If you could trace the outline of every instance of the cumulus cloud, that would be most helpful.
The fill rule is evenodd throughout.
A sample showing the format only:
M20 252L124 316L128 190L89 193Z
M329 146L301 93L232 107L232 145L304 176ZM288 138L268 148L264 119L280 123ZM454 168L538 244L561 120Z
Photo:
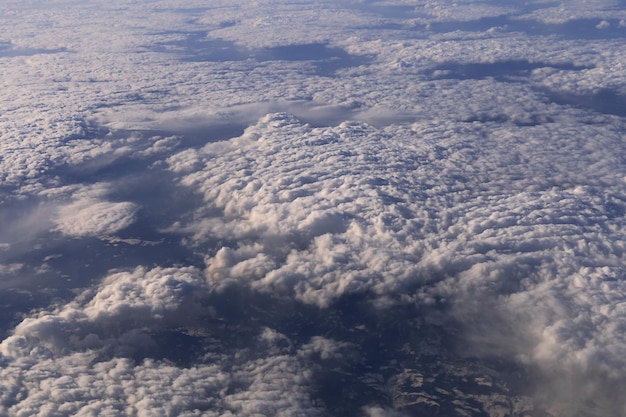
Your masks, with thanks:
M45 197L47 201L46 205L57 206L52 216L52 222L56 225L55 230L72 237L96 237L110 235L122 230L132 224L135 220L139 205L129 202L118 202L106 201L105 199L112 191L112 184L101 183L82 186L74 185L51 188L40 192L40 196Z
M203 190L207 208L223 210L225 216L212 221L204 215L199 223L188 226L195 234L198 243L210 236L233 239L253 239L257 244L236 249L224 248L212 259L208 259L210 279L220 283L226 277L241 273L242 278L253 281L256 288L268 291L272 288L293 288L303 297L319 297L319 304L326 304L346 291L371 288L374 282L384 281L384 270L390 268L405 269L403 275L408 277L415 268L409 264L417 260L411 253L411 243L404 250L393 240L394 224L387 231L381 217L388 217L391 222L400 221L395 227L399 234L402 223L414 228L413 220L401 217L403 208L394 205L406 196L385 178L377 177L375 172L368 172L370 162L379 159L388 159L384 163L387 167L402 164L397 158L409 160L409 156L374 154L388 137L363 124L343 124L335 128L316 129L301 124L290 115L279 114L263 118L257 127L249 128L243 136L229 144L208 145L198 157L207 160L204 170L186 175L182 180L185 185ZM367 245L381 238L375 247L383 247L385 241L406 255L393 259L386 253L377 253ZM250 177L240 177L226 172L230 165L235 171L250 170ZM256 155L253 160L241 155L241 150L247 148ZM394 276L395 285L401 285L402 277ZM355 150L353 140L360 140L359 150ZM358 247L363 252L360 260L355 254ZM345 172L338 177L335 166ZM275 169L285 174L277 176ZM334 289L324 289L326 283Z
M137 208L135 204L124 202L117 202L79 201L60 208L56 219L57 229L64 234L76 237L96 236L113 234L127 227L133 223Z
M399 412L389 409L384 409L380 407L373 406L369 407L365 407L363 410L365 416L370 417L401 417L405 415Z
M308 398L305 389L308 376L293 359L287 356L256 360L225 368L218 363L199 365L189 368L179 368L164 362L148 360L135 364L129 359L117 358L102 362L94 362L92 356L85 354L77 354L54 360L37 356L37 362L21 369L14 367L2 371L6 383L14 389L4 399L0 409L8 415L20 415L42 413L53 413L64 416L127 415L155 416L160 415L195 416L245 415L321 415L320 411ZM10 376L21 373L20 383Z
M332 341L315 339L300 350L291 347L287 337L269 328L259 329L258 346L249 345L245 347L207 346L204 353L206 360L197 359L191 367L180 367L167 360L145 357L160 349L154 335L163 329L196 328L215 313L201 301L207 295L206 283L201 272L193 267L142 269L110 274L95 290L87 290L73 301L50 312L28 318L16 327L14 333L0 344L1 359L4 363L0 410L6 415L21 415L40 412L62 415L164 415L320 415L321 409L312 401L311 388L313 369L308 357L317 352L325 359L335 355ZM173 347L160 346L165 352Z
M595 4L591 5L583 1L573 1L566 4L564 3L556 5L547 5L544 7L531 8L522 15L526 18L531 17L543 22L553 24L562 24L571 21L582 21L588 19L592 19L617 17L624 11L618 11L616 16L610 12L614 7L614 2L610 1L602 1Z
M202 288L204 281L201 274L192 268L174 269L157 269L148 271L143 268L138 268L131 272L122 272L113 274L106 278L94 294L89 289L75 301L49 314L45 314L25 320L15 328L14 334L3 342L3 354L10 356L29 343L24 344L25 340L38 341L39 345L54 353L63 353L82 348L100 348L110 346L118 347L126 345L131 348L141 349L141 345L151 340L147 335L138 333L142 326L151 326L156 322L170 326L183 325L187 314L191 318L198 315L197 311L200 307L194 299ZM112 335L121 338L117 343L112 340L105 340Z
M203 194L206 205L194 216L200 220L181 227L194 235L190 243L201 248L205 239L228 239L242 244L222 248L207 260L207 277L215 288L226 282L245 283L258 291L287 296L325 308L352 294L369 294L377 308L414 301L424 309L444 309L445 315L433 314L425 320L458 327L464 355L486 358L501 357L536 368L541 375L586 376L589 386L574 391L585 398L596 397L612 410L622 405L614 398L596 396L603 388L602 377L621 387L622 351L618 328L623 319L619 310L606 310L623 297L619 286L624 249L620 229L622 201L619 162L602 151L589 152L584 142L595 135L586 132L578 144L570 143L571 135L560 136L564 128L509 126L481 138L481 126L464 130L462 137L453 131L438 130L435 135L423 124L383 131L361 123L345 123L333 128L312 128L286 113L266 116L238 138L226 143L209 144L191 156L200 170L181 172L181 183ZM579 280L597 273L597 282L608 291L589 298L592 288ZM533 132L544 145L530 148L528 140L518 141L516 136ZM620 135L608 135L601 140L618 143ZM570 395L558 398L563 403L574 401Z

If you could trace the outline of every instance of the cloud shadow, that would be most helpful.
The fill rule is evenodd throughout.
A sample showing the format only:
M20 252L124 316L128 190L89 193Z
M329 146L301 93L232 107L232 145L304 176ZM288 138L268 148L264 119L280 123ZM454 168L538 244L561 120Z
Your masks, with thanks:
M565 71L579 71L590 68L583 66L579 66L567 63L559 63L555 64L544 62L533 62L526 60L510 60L485 63L465 63L449 62L438 65L430 69L426 74L432 79L457 79L461 80L493 78L497 80L506 82L529 76L533 70L543 68L552 68Z
M620 93L609 89L600 89L596 91L586 94L581 94L569 93L550 91L546 92L549 99L556 104L565 105L585 109L604 114L626 117L626 95Z
M238 45L234 42L221 39L214 39L208 38L208 32L201 31L185 33L185 39L165 42L153 46L149 49L159 52L180 54L183 61L194 62L220 62L254 60L258 62L278 61L295 62L312 62L315 74L321 76L333 76L335 72L342 69L366 64L372 60L369 56L352 55L340 48L330 46L326 43L313 43L289 45L252 49Z
M582 18L569 20L562 23L548 23L532 20L520 19L513 15L508 15L491 16L469 21L457 21L433 22L428 25L428 30L435 33L448 33L457 31L466 32L484 32L496 28L507 33L520 32L532 36L546 36L553 35L568 39L589 40L626 38L626 27L620 23L619 19ZM422 26L415 29L422 30Z
M0 41L0 57L8 57L31 56L43 54L54 54L68 52L70 51L66 48L56 48L52 49L38 48L22 48L14 46L11 42L4 41Z

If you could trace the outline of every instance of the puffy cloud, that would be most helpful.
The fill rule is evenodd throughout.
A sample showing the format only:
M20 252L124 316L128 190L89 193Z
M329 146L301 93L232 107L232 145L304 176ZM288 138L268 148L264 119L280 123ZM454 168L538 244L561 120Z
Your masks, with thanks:
M483 358L501 357L536 368L550 386L559 378L585 378L589 383L572 390L576 395L555 394L554 401L582 406L574 397L594 398L613 411L622 403L611 396L600 396L606 377L619 387L624 383L622 356L620 302L624 297L620 287L624 249L622 241L623 175L619 160L606 153L622 140L619 134L609 134L600 126L588 126L573 137L562 124L556 125L490 127L487 134L481 125L468 125L461 132L426 123L415 123L412 127L380 130L361 123L345 123L333 128L313 128L285 113L266 116L241 136L226 143L209 144L192 155L198 172L182 171L181 183L203 194L205 205L196 212L197 222L179 226L192 235L191 244L199 248L216 238L232 242L207 258L207 276L214 289L232 281L275 296L290 297L327 309L354 293L368 296L378 309L410 302L425 310L426 322L457 328L465 355ZM593 278L596 287L580 281Z
M52 221L56 226L55 230L73 237L99 237L113 234L131 225L135 220L139 205L129 202L113 202L104 200L112 191L112 184L102 183L103 182L83 186L75 185L56 187L41 191L39 195L47 200L45 206L51 205L56 206L54 213L50 216ZM66 201L71 198L71 202Z
M313 336L309 342L305 344L299 349L298 354L308 357L318 358L322 361L326 361L347 362L347 359L352 355L354 347L349 344L344 342L340 342L320 336Z
M370 417L401 417L405 415L394 410L388 409L384 409L380 407L374 406L369 407L365 407L363 410L365 416Z
M119 202L115 203L111 202L93 201L78 201L60 208L56 220L58 230L64 234L76 237L94 236L98 236L116 233L132 224L137 210L137 205L127 202Z
M188 226L195 234L198 243L211 236L232 239L252 239L256 244L235 249L223 248L208 263L209 278L217 282L237 274L243 279L254 281L254 287L263 290L294 287L299 297L319 297L319 303L324 304L346 292L371 288L374 282L384 281L384 270L404 271L400 276L394 275L394 285L401 285L402 277L410 275L418 258L410 253L420 246L401 227L418 227L417 221L407 218L411 209L396 205L403 199L416 198L394 187L394 181L367 170L377 159L386 167L398 166L420 154L402 155L374 154L388 137L363 124L343 124L335 129L316 129L301 125L291 116L280 114L264 118L257 127L248 129L242 137L229 144L208 145L197 158L208 160L203 170L186 175L182 180L185 185L203 190L208 210L223 210L224 216L212 221L205 215L199 223ZM408 240L404 249L394 239L395 233ZM247 147L255 155L254 159L241 154ZM362 138L357 151L349 140ZM404 258L390 256L394 250L406 253ZM373 248L382 248L386 244L391 245L382 254ZM248 176L235 175L236 171L249 172ZM335 166L345 171L338 176ZM361 259L354 254L361 251Z
M544 7L531 8L526 12L524 17L536 19L542 22L552 24L562 24L571 21L580 21L588 19L610 18L619 16L623 11L618 12L617 15L610 13L614 6L614 1L602 1L595 4L591 5L583 1L574 1L557 5L546 6Z
M100 289L92 299L83 307L83 311L90 320L98 321L107 320L117 321L122 317L128 317L139 322L152 318L163 318L171 312L181 308L188 309L190 313L196 307L193 300L196 292L202 289L205 284L202 275L192 267L177 269L156 269L147 271L143 268L138 268L130 273L122 272L111 275L102 282Z
M6 415L129 415L275 415L318 415L321 409L313 403L311 388L313 373L309 360L308 345L301 352L293 349L285 336L269 328L259 329L258 346L250 345L245 347L207 346L203 354L207 359L195 358L193 366L181 367L161 358L149 359L157 351L167 352L175 346L160 346L155 336L165 330L174 331L201 326L214 314L209 306L205 305L207 293L206 281L198 269L188 268L144 268L110 274L95 290L88 290L54 312L43 313L23 320L0 346L3 364L0 409ZM322 351L331 352L332 343L327 341ZM204 342L215 341L210 335ZM162 339L160 343L175 343Z
M307 375L290 357L278 357L251 361L225 369L219 363L199 365L188 368L180 368L163 362L147 360L137 364L128 359L116 358L105 361L94 361L90 355L75 354L54 360L38 357L36 363L22 369L15 367L2 369L3 383L14 389L2 402L0 409L4 414L17 416L26 415L95 416L100 415L172 416L269 415L293 416L300 415L321 415L302 390L306 385ZM11 374L20 376L20 382L10 379Z
M148 336L137 332L143 326L155 326L155 322L162 326L179 326L185 324L192 324L193 317L200 315L199 311L204 311L195 299L205 286L205 282L201 273L193 268L167 269L158 268L148 271L143 268L138 268L133 271L115 273L107 277L93 294L92 290L88 290L71 303L50 314L43 313L36 317L28 318L15 328L13 335L1 344L3 354L10 356L17 350L24 348L24 340L37 341L52 352L65 352L82 348L97 348L112 346L116 349L124 345L131 348L144 349L141 345L151 340Z

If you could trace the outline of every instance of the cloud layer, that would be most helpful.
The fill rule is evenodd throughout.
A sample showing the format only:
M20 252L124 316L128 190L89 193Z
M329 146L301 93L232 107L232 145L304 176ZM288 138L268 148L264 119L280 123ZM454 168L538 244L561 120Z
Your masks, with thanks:
M57 2L49 6L12 1L0 4L0 59L5 93L0 102L0 303L6 314L0 326L0 415L303 416L347 415L617 416L626 411L622 393L626 387L625 299L626 206L624 154L625 16L616 1L573 1L559 6L540 1L503 5L472 1L438 2L208 2L156 0L139 4L117 1L100 4Z
M431 137L420 122L409 128L381 131L361 123L344 123L334 128L311 128L286 114L268 115L234 141L207 145L192 156L188 151L168 159L173 170L183 174L181 183L204 194L205 206L194 216L198 221L181 227L193 234L190 244L202 247L205 240L235 241L207 259L207 279L218 287L241 281L260 292L297 299L326 309L351 294L364 294L379 308L413 302L421 309L444 309L445 315L433 315L433 321L443 320L460 331L465 354L484 358L503 357L534 367L543 375L558 375L557 379L584 378L587 384L569 388L570 393L580 389L618 408L619 400L601 398L601 393L611 384L623 385L623 348L619 327L624 318L618 306L624 301L623 274L623 174L618 161L604 151L619 146L620 135L604 135L600 146L593 127L576 143L560 123L557 132L545 127L508 127L506 132L473 125L460 132L441 130ZM191 158L205 168L191 173L180 160ZM535 147L518 136L534 134L544 145ZM575 400L563 390L557 397L566 404Z

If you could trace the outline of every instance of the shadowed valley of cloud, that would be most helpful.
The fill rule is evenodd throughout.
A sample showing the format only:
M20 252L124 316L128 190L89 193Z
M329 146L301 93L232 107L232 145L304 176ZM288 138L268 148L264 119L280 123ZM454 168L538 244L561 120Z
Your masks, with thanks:
M435 79L461 79L459 80L492 78L498 81L512 81L530 76L533 70L544 68L551 68L564 71L579 71L591 68L566 63L562 64L557 63L553 64L544 62L532 62L525 60L513 60L509 61L505 61L482 63L458 63L452 62L440 64L429 71L431 77Z
M626 95L607 89L598 89L600 90L587 94L581 94L561 92L556 91L547 93L549 98L555 103L563 105L567 105L590 110L600 113L626 117Z
M27 48L16 46L11 42L0 41L0 57L24 57L33 56L41 54L55 54L69 52L69 51L66 47L49 49Z
M501 16L485 17L477 20L460 22L456 21L429 23L427 29L437 33L447 33L456 31L473 32L483 32L492 29L511 33L520 32L533 36L547 36L554 35L568 39L590 40L617 39L626 37L626 27L620 23L620 19L572 19L562 23L547 23L521 19L508 15ZM604 27L601 22L608 22Z
M351 55L339 47L332 47L324 43L316 43L300 44L251 49L237 45L235 42L208 38L208 32L184 33L185 39L180 41L171 41L152 47L153 50L163 52L174 52L181 55L183 60L194 62L217 62L255 60L259 62L270 61L280 61L297 62L308 61L313 63L316 75L325 76L333 76L337 70L366 64L372 61L369 57L363 56Z

